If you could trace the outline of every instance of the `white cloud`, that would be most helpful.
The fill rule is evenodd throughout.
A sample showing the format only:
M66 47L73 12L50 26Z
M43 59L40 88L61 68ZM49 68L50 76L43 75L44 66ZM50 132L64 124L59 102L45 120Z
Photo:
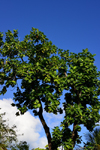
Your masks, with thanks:
M17 107L13 107L12 108L11 103L13 103L13 100L9 98L10 99L6 99L0 100L0 108L3 108L1 109L0 109L0 113L6 112L6 116L5 114L4 119L10 119L6 122L10 124L8 125L11 127L14 125L18 126L17 127L17 133L21 135L21 134L25 134L22 136L18 136L19 141L27 141L27 142L30 146L31 150L33 148L38 148L36 147L44 148L46 144L47 146L47 141L44 130L40 121L39 118L34 118L36 117L32 116L30 112L28 111L23 115L18 116L16 117L15 113L19 111L18 110ZM51 128L54 128L54 126L59 126L62 120L63 120L64 114L65 113L61 114L55 115L52 113L46 113L45 110L43 114L45 119L48 126L49 127L50 127L50 131L52 131Z
M20 134L24 133L24 135L18 137L19 141L27 141L27 142L30 146L30 148L35 148L39 147L44 148L47 144L47 140L45 136L40 136L39 132L41 132L42 128L42 126L38 118L33 117L30 113L31 112L27 112L23 115L19 116L16 117L15 113L19 110L15 107L13 107L12 108L11 103L13 103L13 100L11 99L2 99L4 100L0 100L0 108L3 108L1 109L0 109L0 113L6 112L6 116L5 114L4 119L10 119L7 122L7 124L8 122L10 127L14 125L18 126L17 127L18 132L16 133Z

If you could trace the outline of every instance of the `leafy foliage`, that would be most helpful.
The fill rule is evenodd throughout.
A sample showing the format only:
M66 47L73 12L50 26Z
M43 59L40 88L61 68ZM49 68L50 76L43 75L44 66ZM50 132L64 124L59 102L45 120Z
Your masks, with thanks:
M63 104L65 112L65 115L64 120L61 124L62 128L62 130L55 132L55 129L53 133L54 142L57 137L57 135L55 139L55 135L60 132L61 135L63 135L61 139L65 149L73 149L73 144L75 147L76 141L78 145L80 142L81 144L81 138L78 134L79 131L81 131L81 129L80 125L83 124L91 132L96 125L94 124L99 121L100 117L99 112L100 107L100 103L98 97L100 94L100 82L99 80L100 72L97 73L96 69L97 69L94 65L94 55L93 55L86 49L87 50L83 50L83 52L78 54L78 55L74 53L70 53L70 55L68 58L68 53L66 56L66 51L62 52L61 53L62 58L66 61L68 66L69 66L69 70L67 72L66 77L63 84L65 90L68 90L69 88L69 92L66 92L65 95L65 101ZM69 126L72 125L73 123L73 131L70 130ZM59 140L59 135L57 140L61 142L61 140Z
M48 145L45 146L46 149L40 148L39 147L37 148L31 150L49 150ZM59 148L56 149L59 150Z
M98 150L100 149L100 128L95 128L94 131L90 132L87 134L85 134L85 136L88 142L86 143L85 143L84 147L86 148L84 149Z
M22 42L18 40L18 34L17 30L14 30L13 33L10 31L6 32L5 42L3 42L3 35L4 34L0 33L0 54L1 52L0 67L1 71L0 78L0 83L3 87L0 93L5 94L9 86L16 87L17 84L17 90L14 94L14 99L16 103L11 105L16 105L19 109L22 115L29 109L33 110L34 115L39 116L41 122L44 128L48 141L49 150L56 150L59 146L63 145L66 150L72 150L77 142L77 144L81 143L81 138L78 133L81 129L80 125L83 124L91 132L95 126L95 123L99 121L100 117L99 112L100 107L100 103L98 97L100 94L100 79L99 81L100 74L97 70L96 66L94 66L94 56L86 49L81 52L77 54L73 53L69 53L69 50L64 51L58 48L49 41L45 35L37 29L33 28L28 36L27 34ZM53 129L52 138L50 133L49 128L46 123L43 116L43 109L47 112L56 114L65 112L64 120L61 123L61 127L56 127ZM62 94L63 90L66 90L63 104L63 108L59 108L60 102L60 97ZM21 86L18 86L17 81L21 79ZM69 126L73 124L73 129L71 132ZM15 114L19 116L19 113Z
M12 142L17 141L17 136L15 131L15 127L17 126L13 126L11 129L8 125L5 124L6 120L3 120L2 116L3 117L4 114L5 116L5 113L1 114L0 115L0 148L1 148L5 149L11 146Z
M26 141L22 142L24 141L20 141L20 143L16 143L16 144L11 146L11 150L29 150L29 146Z
M18 143L17 135L15 130L16 126L15 125L11 128L6 124L6 120L3 120L3 115L5 115L5 113L1 113L3 114L0 114L0 150L7 150L7 148L10 148L12 150L29 150L29 144L28 146L26 141L22 142L24 141L21 141Z
M44 150L46 149L40 148L36 148L33 150Z

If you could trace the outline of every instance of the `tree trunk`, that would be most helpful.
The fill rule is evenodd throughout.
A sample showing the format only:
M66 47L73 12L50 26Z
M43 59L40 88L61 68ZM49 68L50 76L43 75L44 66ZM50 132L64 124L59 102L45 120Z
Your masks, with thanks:
M52 149L52 145L51 138L52 140L51 135L49 129L49 128L46 123L43 116L43 112L42 103L41 106L39 109L39 117L45 131L47 137L49 150L54 150Z
M77 130L76 132L75 128L77 125L76 120L73 125L73 127L72 137L73 143L73 149L75 146L75 142L77 138Z

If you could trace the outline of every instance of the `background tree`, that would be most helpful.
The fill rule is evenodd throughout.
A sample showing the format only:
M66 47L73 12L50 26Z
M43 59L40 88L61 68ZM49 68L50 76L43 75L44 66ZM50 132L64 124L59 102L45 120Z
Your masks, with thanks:
M6 148L9 148L14 141L17 141L17 136L15 130L16 126L11 127L11 128L6 124L6 120L3 120L3 115L5 115L5 113L1 113L3 114L0 114L0 148L6 150Z
M48 144L47 146L46 144L45 149L41 148L37 147L39 148L34 148L31 150L49 150ZM59 150L59 148L56 149Z
M26 141L22 142L24 141L20 141L18 144L18 137L15 130L16 126L14 124L14 126L10 128L8 124L7 126L6 120L3 119L3 117L5 114L6 113L2 113L1 115L0 113L0 150L7 150L9 148L12 150L29 150L29 146Z
M40 147L33 149L35 150L45 150L47 149L39 148Z
M96 150L100 150L100 128L95 128L94 131L90 132L84 136L87 138L85 139L89 142L85 143L84 147L86 147L86 149Z
M11 149L12 150L29 150L29 146L26 141L20 141L20 142L15 144L10 147Z
M17 90L14 94L14 101L17 103L12 106L16 105L23 115L28 109L32 109L35 116L38 116L42 124L46 134L48 142L49 150L56 150L59 146L63 145L65 150L66 149L72 150L75 146L76 143L81 143L81 138L78 133L81 129L80 125L82 124L90 131L92 131L95 125L95 123L99 121L100 117L99 113L100 105L98 98L100 94L100 80L97 78L100 76L100 72L97 72L97 68L94 65L94 57L87 49L78 54L72 53L69 54L69 50L65 51L59 49L50 42L48 40L44 34L37 29L32 28L32 29L29 35L25 36L24 40L20 42L18 39L18 34L15 29L13 33L10 31L6 32L5 42L3 42L3 33L0 34L0 50L1 56L0 67L1 71L0 78L1 78L0 82L2 86L1 94L6 94L7 89L10 85L17 88ZM64 120L61 124L61 128L57 127L54 128L51 136L50 130L43 116L43 109L47 112L56 114L65 112ZM60 97L62 94L63 90L66 90L64 99L63 108L64 109L60 108ZM21 79L21 85L18 85L17 81ZM72 132L69 126L73 124L73 128ZM18 115L19 113L15 114Z

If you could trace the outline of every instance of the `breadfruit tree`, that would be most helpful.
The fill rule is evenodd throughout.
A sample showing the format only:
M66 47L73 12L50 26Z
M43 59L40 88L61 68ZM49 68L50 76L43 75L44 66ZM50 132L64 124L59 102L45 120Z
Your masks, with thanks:
M33 110L34 115L39 117L42 124L47 137L49 150L56 150L60 145L64 146L64 149L72 150L76 144L81 142L81 138L78 134L79 131L81 131L81 123L90 131L92 131L94 127L96 122L98 122L100 118L99 111L100 107L100 103L98 97L100 94L100 79L99 81L100 72L97 72L97 68L94 65L94 56L86 49L81 52L77 54L73 53L69 53L69 50L65 51L59 49L49 41L45 35L37 29L33 28L32 29L29 35L26 35L23 41L19 41L18 36L17 30L11 31L6 32L5 39L3 39L3 33L0 33L0 56L1 54L0 63L0 83L2 87L0 94L5 94L10 86L15 87L16 91L14 94L14 102L13 106L17 106L21 114L23 114L30 109ZM61 127L55 127L51 135L50 130L44 118L43 113L44 109L48 113L53 113L57 115L59 113L63 113L65 114L63 122L61 122ZM65 96L63 100L63 108L60 108L61 101L60 97L65 89ZM69 125L73 124L73 128L72 132L69 126ZM18 80L22 82L19 86ZM19 115L18 111L15 115Z

